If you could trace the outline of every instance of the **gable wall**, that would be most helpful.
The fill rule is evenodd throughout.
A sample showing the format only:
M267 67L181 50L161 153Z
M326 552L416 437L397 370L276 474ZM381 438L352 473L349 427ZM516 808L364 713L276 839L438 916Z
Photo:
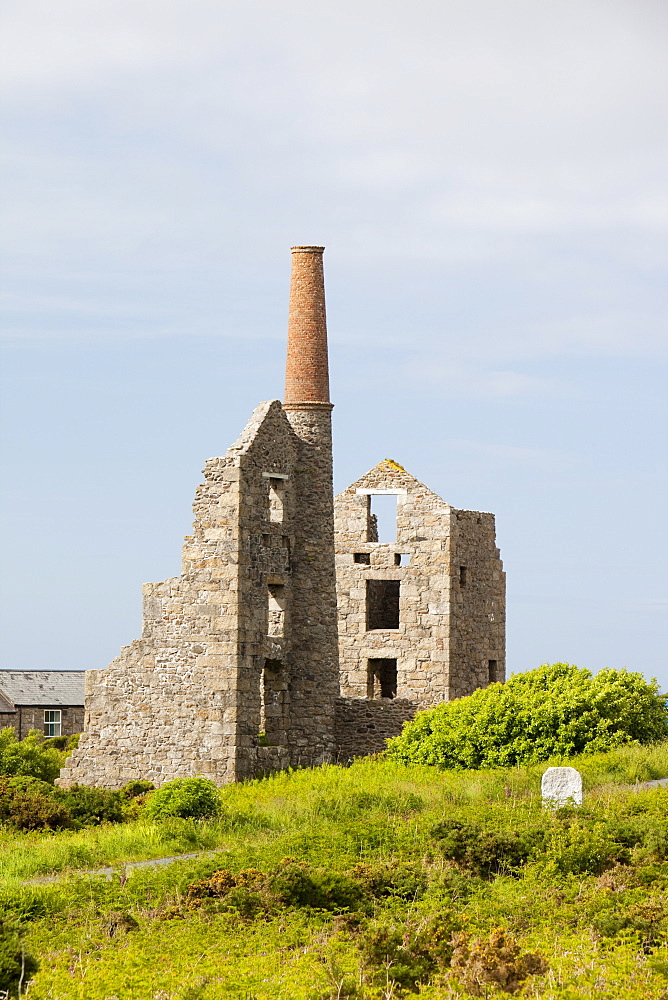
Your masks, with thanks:
M382 750L386 738L399 734L403 722L418 710L468 694L489 683L489 662L496 661L496 679L505 679L505 577L495 540L494 515L454 509L393 462L385 460L335 498L335 533L341 679L341 696L337 709L339 760ZM367 580L400 581L399 628L367 631ZM397 541L393 544L376 543L366 490L402 490L397 507ZM393 701L378 696L377 687L371 698L367 685L369 658L397 659L397 691ZM409 566L395 566L395 554L411 554ZM369 553L370 564L355 562L354 553Z
M450 582L448 559L450 524L450 508L436 495L393 463L383 462L335 498L336 549L341 685L341 695L349 697L367 697L367 661L372 658L396 658L398 671L397 697L419 701L422 706L439 703L448 697L449 588ZM395 580L400 582L400 620L398 629L366 631L366 585L368 580ZM369 497L357 490L399 489L397 508L397 542L390 545L369 541L368 515ZM410 564L404 567L395 565L395 554L410 554ZM355 552L370 554L370 565L355 563Z

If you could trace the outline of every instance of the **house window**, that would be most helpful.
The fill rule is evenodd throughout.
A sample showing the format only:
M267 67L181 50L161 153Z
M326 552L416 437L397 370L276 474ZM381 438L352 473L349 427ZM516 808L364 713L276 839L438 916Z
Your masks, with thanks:
M354 562L359 564L370 565L370 552L358 552L353 554L353 558Z
M367 631L393 629L399 628L399 610L400 580L367 580L366 597L366 625Z
M368 659L367 674L367 697L371 699L378 698L395 698L397 693L397 660L385 658Z
M47 737L56 737L61 735L61 724L62 714L61 710L44 710L44 735Z
M465 588L467 584L467 566L459 566L459 584L461 588Z
M488 660L488 680L490 684L498 681L498 661L494 659L495 660Z

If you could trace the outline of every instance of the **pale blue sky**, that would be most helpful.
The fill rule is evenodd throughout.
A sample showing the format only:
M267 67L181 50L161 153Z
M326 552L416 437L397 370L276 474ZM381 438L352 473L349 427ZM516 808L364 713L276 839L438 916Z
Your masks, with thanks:
M329 3L186 0L59 0L58 5L12 0L3 9L0 81L3 136L3 501L5 522L2 668L99 668L139 634L141 582L178 574L181 540L191 524L190 506L205 458L225 452L259 400L281 396L291 244L324 244L335 423L335 475L339 490L384 457L392 457L454 505L493 511L508 576L508 660L513 671L560 659L592 668L625 666L659 678L667 689L665 404L668 196L668 9L662 0L497 0Z

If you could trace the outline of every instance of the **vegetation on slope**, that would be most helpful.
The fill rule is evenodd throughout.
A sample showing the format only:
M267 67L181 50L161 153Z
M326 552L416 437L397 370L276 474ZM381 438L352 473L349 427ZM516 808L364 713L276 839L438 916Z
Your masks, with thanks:
M668 774L668 745L630 747L573 761L584 773L586 797L583 809L543 810L538 793L543 766L460 773L367 758L349 768L331 767L286 774L223 789L215 820L172 818L71 831L9 834L0 857L16 874L21 841L33 856L61 845L135 833L135 846L125 843L129 856L153 830L188 831L204 831L225 848L217 853L155 869L119 870L112 880L70 873L50 885L22 885L9 876L0 883L0 910L23 954L40 963L27 991L30 1000L69 998L147 1000L317 1000L528 996L569 1000L660 1000L668 989L668 790L632 791L622 785Z
M620 670L606 669L593 676L588 670L568 664L558 663L513 676L504 684L493 684L470 695L418 713L414 720L406 724L400 736L388 741L388 755L394 759L408 763L435 765L444 768L477 768L506 766L548 760L552 757L606 751L627 744L647 744L668 738L668 709L665 696L660 694L655 681L647 682L641 674Z

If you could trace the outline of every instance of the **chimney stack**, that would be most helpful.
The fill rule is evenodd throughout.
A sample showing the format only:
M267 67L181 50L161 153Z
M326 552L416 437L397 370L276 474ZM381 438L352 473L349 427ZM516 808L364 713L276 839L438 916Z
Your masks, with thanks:
M312 408L321 406L330 409L327 340L323 264L324 247L300 246L292 248L292 268L288 330L288 337L284 409Z

